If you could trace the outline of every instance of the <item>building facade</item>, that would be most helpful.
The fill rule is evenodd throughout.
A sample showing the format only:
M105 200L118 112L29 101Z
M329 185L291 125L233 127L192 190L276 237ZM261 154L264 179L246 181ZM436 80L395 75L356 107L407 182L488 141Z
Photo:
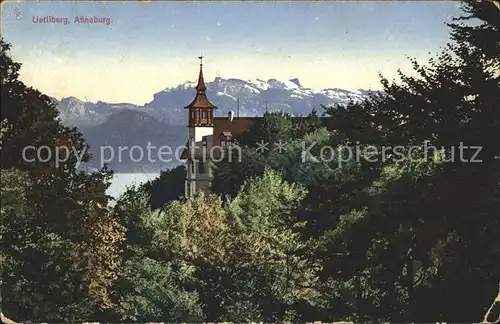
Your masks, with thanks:
M241 151L234 141L234 137L246 131L257 121L264 117L244 117L234 116L231 111L227 117L214 117L217 107L211 103L207 96L203 73L203 65L201 62L195 96L191 103L185 107L187 117L188 139L186 146L181 155L181 159L184 163L186 168L185 191L185 197L190 197L194 195L196 191L201 191L208 192L210 188L217 162L224 158L230 158L234 160L241 158ZM300 123L308 117L292 117L292 123Z
M217 160L225 156L229 156L237 158L240 151L233 141L234 136L243 132L249 128L259 117L234 117L231 111L227 117L214 117L216 106L210 102L207 96L203 73L203 65L201 62L195 96L191 103L185 107L187 116L188 140L186 144L186 148L181 155L181 159L184 163L186 168L185 191L185 197L190 197L194 195L196 191L202 191L207 192L210 188L214 170Z

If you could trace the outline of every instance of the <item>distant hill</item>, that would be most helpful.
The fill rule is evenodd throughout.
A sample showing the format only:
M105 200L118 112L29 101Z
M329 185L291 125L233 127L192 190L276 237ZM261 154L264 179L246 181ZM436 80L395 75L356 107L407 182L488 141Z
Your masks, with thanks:
M102 123L115 111L126 109L137 109L137 105L122 103L124 104L115 104L98 101L98 103L86 102L74 97L67 97L69 98L64 98L60 101L54 99L60 113L61 120L64 124L79 127L87 127L96 125Z
M106 121L97 125L89 127L81 127L80 131L89 144L93 159L89 166L93 168L101 167L103 162L107 162L110 168L119 173L148 173L160 171L178 164L175 154L175 149L186 143L187 133L187 128L184 126L168 125L143 112L128 109L112 112ZM169 155L165 153L159 157L160 148L167 145L173 152ZM165 147L162 152L168 152Z

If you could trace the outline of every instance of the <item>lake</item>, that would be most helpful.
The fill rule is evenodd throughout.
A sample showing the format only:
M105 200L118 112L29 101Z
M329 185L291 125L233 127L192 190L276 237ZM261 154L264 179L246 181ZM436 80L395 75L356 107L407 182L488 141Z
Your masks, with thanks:
M113 175L113 179L110 186L107 190L107 194L115 198L124 192L127 186L138 185L158 177L160 173L118 173Z

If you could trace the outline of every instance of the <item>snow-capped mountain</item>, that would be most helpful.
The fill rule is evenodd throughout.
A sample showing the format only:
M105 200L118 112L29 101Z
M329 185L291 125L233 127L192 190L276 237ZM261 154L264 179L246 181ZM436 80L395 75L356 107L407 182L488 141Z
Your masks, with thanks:
M53 98L58 108L60 113L59 117L64 124L79 127L90 127L105 122L106 120L114 111L126 109L137 109L137 105L122 103L124 104L112 104L99 101L96 103L86 102L74 97L69 97L58 101Z
M364 99L371 92L364 90L351 91L335 88L330 88L317 91L304 87L297 78L284 81L274 79L264 80L243 80L234 78L226 79L218 77L211 82L207 82L207 96L219 109L215 112L215 116L226 116L228 112L237 110L237 102L239 98L239 116L260 116L266 111L283 111L295 115L307 115L314 107L319 113L323 112L321 106L346 103L350 100L358 101ZM184 107L194 98L196 81L189 81L175 87L171 87L154 94L152 101L142 106L124 103L115 104L100 102L94 103L86 102L73 97L65 98L56 102L61 113L60 118L67 125L82 127L94 126L104 122L114 111L125 110L137 110L146 113L162 122L173 125L186 125Z
M85 167L96 168L102 167L103 156L102 147L113 147L114 152L119 152L119 147L140 147L144 149L150 144L155 147L165 146L176 147L184 144L187 139L187 133L184 107L194 99L196 82L186 82L175 87L168 88L155 94L152 101L142 106L124 103L86 102L74 97L65 98L60 101L53 99L60 112L60 119L65 125L78 127L89 145L93 160ZM346 103L350 100L359 101L368 96L369 92L363 90L351 91L334 88L317 91L302 86L298 78L282 81L276 79L247 81L233 78L227 79L217 77L214 81L206 83L208 99L217 106L215 116L227 116L229 111L237 112L237 103L239 98L239 116L261 116L267 111L282 111L297 116L309 114L314 107L319 114L323 112L322 106ZM116 157L107 164L118 173L157 172L161 169L175 165L178 161L163 163L143 161L139 163L134 162L126 151L123 157Z
M364 90L352 91L334 88L317 91L303 87L298 79L283 81L272 79L267 81L261 80L248 81L239 79L225 79L217 77L213 82L207 82L207 97L219 108L216 112L216 116L226 116L230 110L236 112L239 97L239 116L260 116L266 111L283 111L295 115L307 115L314 107L318 112L323 113L321 106L327 106L339 103L346 103L350 100L358 101L366 98L369 92ZM177 124L185 124L182 111L184 106L188 104L194 95L195 82L187 82L176 87L168 88L154 95L154 100L143 107L146 112L166 122Z

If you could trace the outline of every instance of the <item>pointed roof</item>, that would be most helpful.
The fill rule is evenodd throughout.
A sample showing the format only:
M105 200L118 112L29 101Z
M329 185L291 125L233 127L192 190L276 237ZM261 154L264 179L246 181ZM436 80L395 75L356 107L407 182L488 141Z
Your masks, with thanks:
M196 86L196 95L192 102L187 106L186 105L185 109L193 108L212 109L217 109L217 107L211 103L208 99L206 95L206 86L204 80L202 67L202 63L200 63L200 70L198 80L198 82ZM203 56L200 56L199 59L202 60Z
M203 73L202 68L202 64L200 64L200 70L198 78L198 82L196 86L197 93L198 92L207 90L206 89L206 87L204 81Z

